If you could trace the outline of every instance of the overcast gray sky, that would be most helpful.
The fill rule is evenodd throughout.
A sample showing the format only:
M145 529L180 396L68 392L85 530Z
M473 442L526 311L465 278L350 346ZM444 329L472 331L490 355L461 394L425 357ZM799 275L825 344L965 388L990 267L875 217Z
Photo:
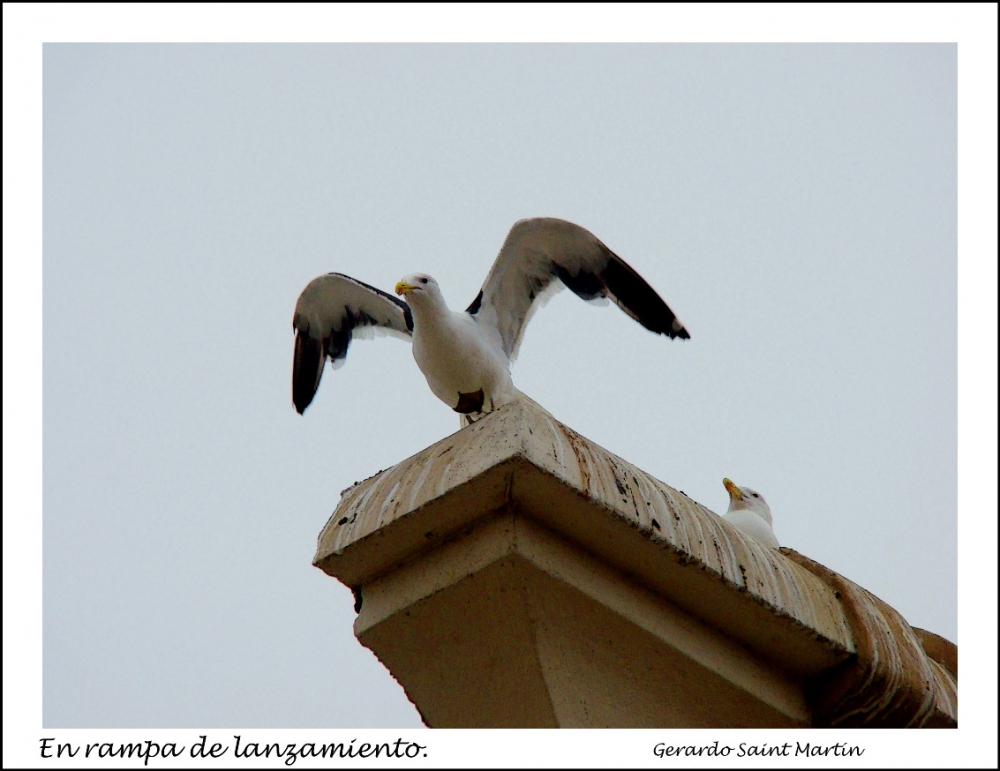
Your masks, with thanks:
M614 308L592 308L565 292L534 317L514 371L515 383L570 427L722 514L727 506L722 477L759 489L771 503L778 539L875 592L914 624L956 640L956 46L946 45L762 45L397 46L46 45L44 55L44 354L45 724L51 726L407 726L420 720L391 676L353 637L351 592L310 566L316 537L343 489L454 432L456 416L430 394L404 342L357 341L343 370L327 373L313 407L301 418L290 407L291 311L298 293L313 276L335 269L388 290L401 275L420 269L436 276L453 308L470 303L513 221L531 215L563 216L592 230L655 286L692 332L684 344L650 335Z
M472 301L512 222L525 216L562 216L590 229L643 275L682 318L693 338L683 343L652 336L614 308L594 308L563 292L533 317L513 373L515 383L567 425L721 514L727 506L722 477L759 489L770 500L778 539L871 590L918 626L957 641L957 490L956 49L955 45L549 45L537 46L211 45L46 45L44 52L44 723L47 727L420 726L419 718L389 674L353 637L351 592L310 565L316 537L344 488L454 432L456 416L430 394L405 344L390 338L356 342L344 369L328 373L305 418L290 405L291 315L297 294L313 276L335 269L388 290L403 274L421 269L436 276L453 308ZM985 531L995 540L995 499Z

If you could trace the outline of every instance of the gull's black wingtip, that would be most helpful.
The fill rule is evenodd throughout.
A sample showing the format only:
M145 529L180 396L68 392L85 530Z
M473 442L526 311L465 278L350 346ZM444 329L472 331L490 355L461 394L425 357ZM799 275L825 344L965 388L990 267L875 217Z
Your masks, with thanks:
M310 405L313 398L313 394L303 394L300 392L296 392L293 388L293 404L295 409L298 414L303 415L308 406Z
M627 263L605 247L608 261L600 277L601 282L611 292L617 304L646 329L656 333L666 335L672 339L689 339L690 335L684 326L669 307L652 287ZM581 293L571 286L579 294Z
M295 339L293 363L292 392L292 401L297 412L301 415L311 403L317 391L325 361L323 342L315 340L301 330L297 330Z

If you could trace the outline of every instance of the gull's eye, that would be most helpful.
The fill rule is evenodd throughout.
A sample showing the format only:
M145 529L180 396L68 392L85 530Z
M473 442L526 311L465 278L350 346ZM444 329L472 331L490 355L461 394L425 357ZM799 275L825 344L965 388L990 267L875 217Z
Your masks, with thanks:
M426 277L422 277L419 281L423 284L427 284L428 283L428 279Z
M759 498L759 494L757 493L752 493L752 497Z

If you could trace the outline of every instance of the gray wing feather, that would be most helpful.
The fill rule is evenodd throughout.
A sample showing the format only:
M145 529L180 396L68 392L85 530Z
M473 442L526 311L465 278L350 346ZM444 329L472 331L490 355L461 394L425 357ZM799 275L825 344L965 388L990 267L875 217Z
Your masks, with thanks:
M635 320L651 331L671 337L690 338L687 330L666 304L641 276L586 229L564 220L552 218L535 218L518 221L511 229L484 283L479 295L467 311L479 318L482 324L495 327L501 337L504 350L512 361L516 357L525 327L534 312L552 294L565 286L587 301L610 299Z
M298 297L293 318L295 334L292 382L293 403L300 414L309 406L318 388L326 360L330 359L334 367L342 365L351 341L354 337L364 337L380 332L407 339L412 335L413 323L410 310L404 302L378 289L339 273L330 273L313 279Z

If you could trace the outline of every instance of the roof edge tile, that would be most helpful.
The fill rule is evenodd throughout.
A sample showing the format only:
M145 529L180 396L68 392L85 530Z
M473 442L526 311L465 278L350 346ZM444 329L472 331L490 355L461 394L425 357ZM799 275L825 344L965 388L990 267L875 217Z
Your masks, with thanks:
M896 610L871 593L837 573L791 549L781 549L784 554L826 582L841 602L853 636L856 654L830 671L814 679L808 688L816 725L834 727L957 727L957 681L944 665L934 660L925 650L923 639ZM955 658L957 672L957 647Z

